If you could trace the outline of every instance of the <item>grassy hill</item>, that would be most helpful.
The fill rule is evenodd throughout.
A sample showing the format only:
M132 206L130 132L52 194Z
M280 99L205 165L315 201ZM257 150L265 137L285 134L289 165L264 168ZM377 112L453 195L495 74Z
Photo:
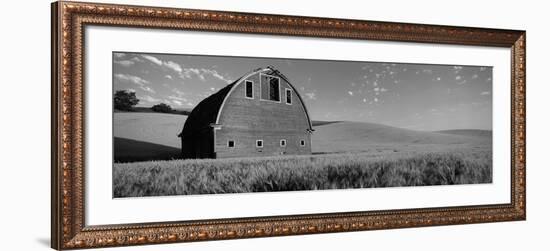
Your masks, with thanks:
M122 112L118 113L114 113L114 133L115 161L120 162L150 160L163 160L179 158L181 151L181 142L177 135L181 132L187 116L183 115L156 113L154 112Z
M345 152L350 151L354 152L365 151L390 151L397 152L413 148L420 152L424 148L429 151L432 148L440 148L464 146L481 145L486 146L491 144L491 137L472 137L469 135L465 135L435 132L416 131L393 127L374 123L352 122L337 122L314 127L315 131L312 137L312 146L314 152Z
M486 148L490 147L492 139L489 134L472 130L458 130L434 132L415 131L372 123L336 121L313 121L315 131L312 136L312 149L314 153L369 152L379 155L386 154L424 152L439 152L457 148ZM167 114L151 112L118 112L114 114L115 160L122 161L156 160L179 158L181 143L177 135L181 132L187 116L175 114Z
M466 129L460 129L458 130L449 130L435 131L438 133L448 134L455 135L467 136L474 137L492 137L492 131L488 130L484 130Z
M180 141L177 135L182 129L187 116L171 114L129 112L114 114L115 120L115 161L132 163L116 163L113 168L113 193L115 197L157 196L197 194L260 192L335 189L441 185L492 183L492 137L487 134L470 130L459 130L436 132L415 131L371 123L333 121L329 122L314 121L314 131L312 138L313 156L283 156L217 159L180 159Z

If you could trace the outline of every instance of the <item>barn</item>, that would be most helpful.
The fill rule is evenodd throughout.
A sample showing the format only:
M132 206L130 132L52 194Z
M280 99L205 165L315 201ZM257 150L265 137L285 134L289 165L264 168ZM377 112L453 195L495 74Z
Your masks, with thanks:
M306 107L297 90L284 75L272 67L266 67L253 70L200 102L192 111L185 122L182 132L177 136L181 137L183 158L216 158L311 154L311 135L314 130Z

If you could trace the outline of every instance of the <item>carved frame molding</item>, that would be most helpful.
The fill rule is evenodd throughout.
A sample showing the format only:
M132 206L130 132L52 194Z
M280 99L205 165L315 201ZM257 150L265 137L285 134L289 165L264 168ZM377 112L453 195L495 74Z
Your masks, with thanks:
M52 249L66 249L228 239L337 232L491 222L526 220L525 146L526 140L526 105L525 101L526 67L526 31L506 30L368 21L213 11L72 2L54 2L52 6L52 161L51 185L52 193ZM86 25L94 25L246 33L352 39L433 43L506 47L512 50L511 69L512 92L511 120L512 124L511 161L511 204L506 204L356 212L340 212L336 213L191 221L149 223L97 226L85 226L84 181L84 107L85 103L83 91L84 59L84 29Z

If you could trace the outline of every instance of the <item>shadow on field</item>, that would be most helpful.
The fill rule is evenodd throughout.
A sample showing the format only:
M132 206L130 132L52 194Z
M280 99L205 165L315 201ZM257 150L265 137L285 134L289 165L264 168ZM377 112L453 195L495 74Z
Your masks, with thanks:
M181 158L181 149L163 145L140 141L124 138L114 137L114 162L135 162L139 161L162 160L168 160L177 159Z

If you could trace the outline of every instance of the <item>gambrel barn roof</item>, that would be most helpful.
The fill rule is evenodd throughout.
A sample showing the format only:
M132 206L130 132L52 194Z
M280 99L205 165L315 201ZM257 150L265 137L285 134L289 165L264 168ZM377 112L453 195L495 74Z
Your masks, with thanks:
M236 86L240 84L243 80L254 74L262 72L271 75L276 75L286 80L292 88L303 105L303 100L295 88L285 76L277 70L270 66L267 67L256 69L248 73L201 101L191 112L186 121L181 133L177 136L185 138L204 130L208 130L214 125L218 124L219 114L223 108L223 106L227 97ZM311 121L308 112L304 105L305 112L309 123L309 129L313 131Z

